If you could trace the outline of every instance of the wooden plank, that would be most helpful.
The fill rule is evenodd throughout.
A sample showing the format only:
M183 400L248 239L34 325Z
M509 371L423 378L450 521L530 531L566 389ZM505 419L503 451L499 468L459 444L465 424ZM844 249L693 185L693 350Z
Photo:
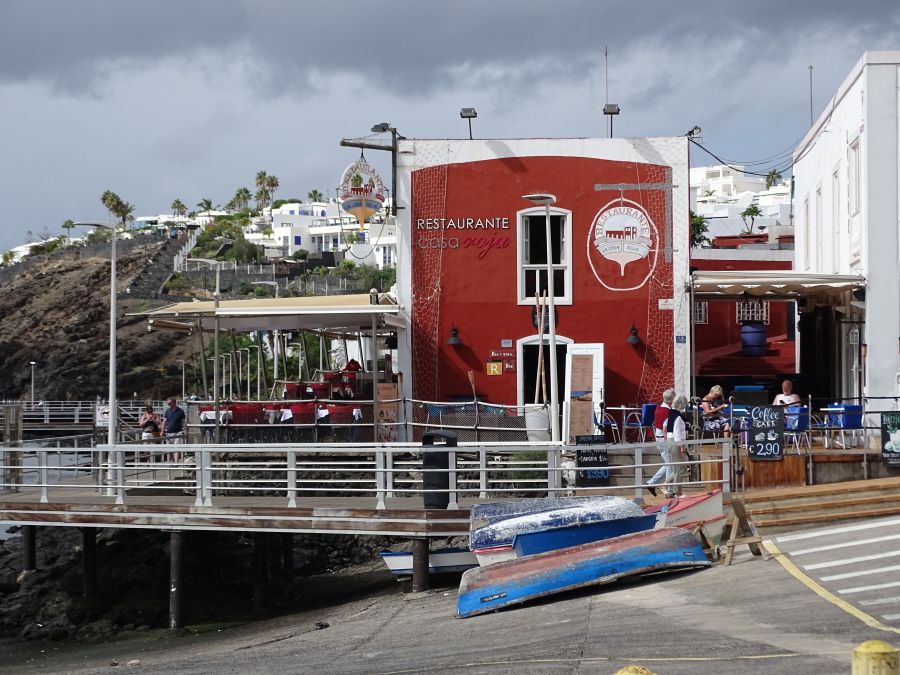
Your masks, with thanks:
M781 460L773 461L744 461L745 475L746 484L751 487L800 486L805 485L806 479L806 457L794 454L787 454Z

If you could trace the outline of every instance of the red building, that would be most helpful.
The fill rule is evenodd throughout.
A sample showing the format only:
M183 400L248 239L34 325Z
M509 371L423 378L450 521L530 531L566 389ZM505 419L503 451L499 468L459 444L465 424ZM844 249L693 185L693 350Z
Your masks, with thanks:
M548 349L548 336L539 332L535 296L547 288L547 268L553 269L560 401L568 383L567 355L593 355L592 398L614 405L656 401L667 386L687 391L690 379L690 314L684 284L688 274L689 230L687 138L646 139L400 140L398 149L399 297L408 325L407 339L401 340L399 369L405 373L405 395L421 400L449 400L473 396L468 373L474 373L476 393L491 403L520 404L534 402L540 344ZM557 199L550 209L552 262L548 267L545 210L522 197L535 192L550 193ZM640 343L627 341L635 327Z

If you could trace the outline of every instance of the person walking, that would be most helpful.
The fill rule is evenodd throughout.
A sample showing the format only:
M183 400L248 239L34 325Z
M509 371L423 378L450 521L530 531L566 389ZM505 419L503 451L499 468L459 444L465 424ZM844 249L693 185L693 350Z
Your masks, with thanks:
M665 426L670 455L678 459L678 462L686 462L690 460L688 449L684 444L687 440L687 427L684 416L688 401L686 396L678 395L673 402ZM683 484L687 479L689 467L685 464L677 463L672 465L673 471L672 480L668 489L667 496L671 498L683 496Z
M673 471L671 465L670 450L666 442L665 423L669 416L672 403L676 396L675 390L670 388L663 392L662 402L656 409L654 416L654 435L663 463L648 481L646 487L653 497L657 495L657 490L655 486L664 482L669 483L673 477Z
M168 444L175 445L182 445L185 441L185 411L177 405L177 401L174 396L167 399L167 408L164 414L163 429L163 434ZM172 461L177 463L180 459L180 453L174 450L171 454Z

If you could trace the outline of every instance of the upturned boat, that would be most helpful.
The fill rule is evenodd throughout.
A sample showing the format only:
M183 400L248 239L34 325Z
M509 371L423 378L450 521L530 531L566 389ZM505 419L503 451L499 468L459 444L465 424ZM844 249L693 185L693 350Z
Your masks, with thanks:
M461 548L447 548L434 550L429 553L429 565L428 570L430 574L462 572L478 566L477 558L472 552ZM379 556L394 576L411 576L413 572L413 554L409 552L381 552Z
M641 574L707 567L711 564L690 531L679 528L663 528L640 532L510 560L466 571L461 579L456 615L463 618L485 613L545 596L590 586L608 584L622 578Z

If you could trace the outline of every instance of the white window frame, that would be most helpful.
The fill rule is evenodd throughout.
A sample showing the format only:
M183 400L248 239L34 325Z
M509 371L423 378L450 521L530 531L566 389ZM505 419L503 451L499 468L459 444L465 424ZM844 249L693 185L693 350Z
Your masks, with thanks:
M860 212L860 170L861 166L860 153L860 138L858 136L850 142L848 149L848 203L850 216L855 215Z
M823 245L825 241L822 190L822 186L820 182L815 189L815 229L817 246L815 246L816 254L816 262L815 271L819 273L824 272L823 255Z
M706 325L709 323L708 310L708 301L694 301L693 312L692 318L694 325Z
M738 301L735 306L736 308L736 323L740 324L746 321L758 321L768 325L770 320L770 302L755 299L744 301Z
M839 273L841 269L841 252L840 203L840 192L839 165L835 165L832 174L831 214L832 222L831 226L832 236L832 269L833 273Z
M804 248L803 252L804 256L803 262L805 270L809 270L811 266L810 254L811 248L812 225L810 221L810 208L809 197L807 196L804 200L804 230L803 234L804 240Z
M553 266L555 270L562 269L564 273L565 285L565 292L561 295L558 289L554 288L556 305L573 305L572 284L572 210L555 207L550 207L550 216L562 216L564 220L563 231L563 240L561 250L561 262ZM517 211L516 226L516 246L517 304L522 305L536 305L535 297L525 297L525 267L524 262L525 244L524 240L525 236L524 217L529 216L546 217L546 209L543 205ZM539 267L547 267L542 263Z

